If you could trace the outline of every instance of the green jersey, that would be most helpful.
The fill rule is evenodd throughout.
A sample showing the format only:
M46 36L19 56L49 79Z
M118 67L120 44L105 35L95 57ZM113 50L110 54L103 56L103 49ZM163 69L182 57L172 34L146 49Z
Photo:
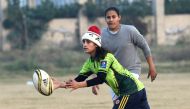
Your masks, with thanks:
M92 73L96 74L101 73L106 73L106 76L104 82L111 87L115 94L119 96L120 95L129 95L139 91L143 89L144 87L143 83L141 82L132 75L131 72L130 72L121 65L114 56L113 54L109 53L107 53L104 59L102 59L99 61L95 60L91 58L88 58L84 64L81 70L79 75L88 77L89 76L89 72Z

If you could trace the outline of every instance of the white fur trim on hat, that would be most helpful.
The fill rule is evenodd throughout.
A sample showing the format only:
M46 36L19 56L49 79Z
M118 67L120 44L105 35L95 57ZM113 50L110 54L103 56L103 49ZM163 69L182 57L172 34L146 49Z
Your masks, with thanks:
M100 48L101 46L101 39L100 35L94 32L89 31L87 32L82 36L82 40L87 39L93 42L99 46Z

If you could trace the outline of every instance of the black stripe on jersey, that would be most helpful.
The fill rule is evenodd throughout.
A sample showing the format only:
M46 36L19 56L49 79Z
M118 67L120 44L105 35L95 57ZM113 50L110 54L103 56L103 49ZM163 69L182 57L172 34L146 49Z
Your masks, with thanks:
M87 72L84 74L80 74L74 79L78 82L80 82L86 80L86 78L88 78L91 74L92 76L93 72Z
M103 72L98 72L97 75L97 77L89 80L87 82L87 87L88 87L100 84L104 83L106 79L107 74Z

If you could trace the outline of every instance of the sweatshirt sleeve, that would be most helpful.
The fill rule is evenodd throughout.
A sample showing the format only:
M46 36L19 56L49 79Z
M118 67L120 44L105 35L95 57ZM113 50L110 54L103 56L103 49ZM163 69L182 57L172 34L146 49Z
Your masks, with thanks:
M131 37L134 44L140 48L143 52L145 57L148 58L146 57L151 56L151 51L149 46L147 42L143 36L144 35L141 35L139 31L133 26L132 25L131 32Z

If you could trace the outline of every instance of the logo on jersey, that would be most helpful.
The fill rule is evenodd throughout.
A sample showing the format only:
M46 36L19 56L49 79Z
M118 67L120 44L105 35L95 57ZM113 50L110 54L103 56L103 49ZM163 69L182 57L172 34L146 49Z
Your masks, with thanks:
M102 68L106 68L107 62L108 61L101 61L100 66Z
M115 101L115 104L119 104L120 102L120 100L119 99Z

